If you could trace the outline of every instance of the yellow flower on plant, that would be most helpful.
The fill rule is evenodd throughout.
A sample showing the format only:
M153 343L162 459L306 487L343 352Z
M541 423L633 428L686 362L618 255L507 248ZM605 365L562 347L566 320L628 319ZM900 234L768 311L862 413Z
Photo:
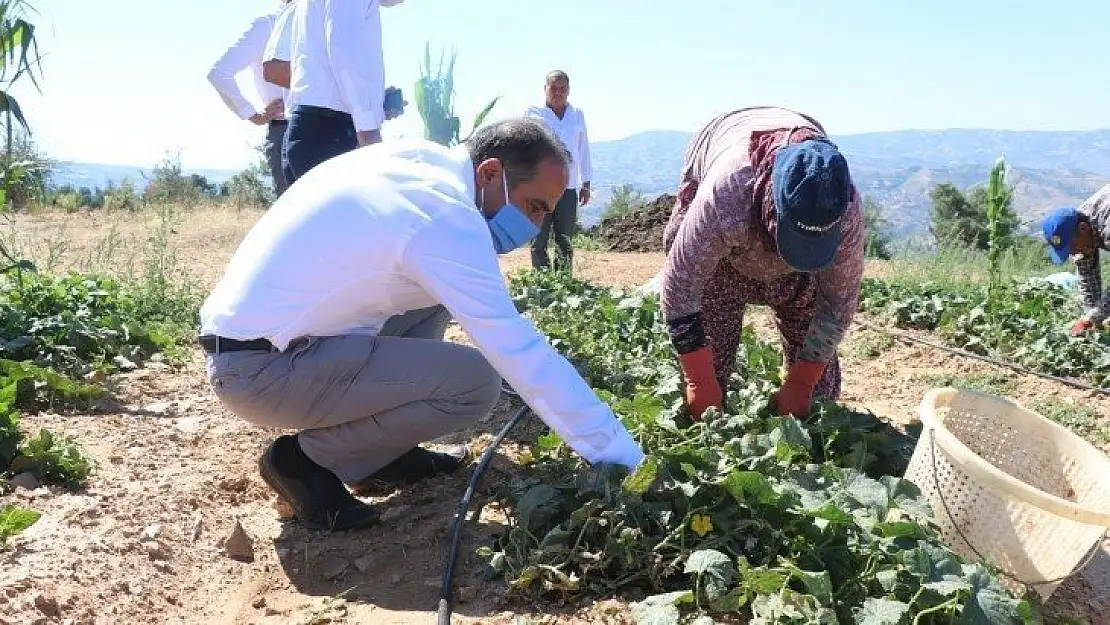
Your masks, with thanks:
M707 515L694 514L691 519L690 526L691 530L701 537L703 537L710 532L713 531L713 525L711 517Z

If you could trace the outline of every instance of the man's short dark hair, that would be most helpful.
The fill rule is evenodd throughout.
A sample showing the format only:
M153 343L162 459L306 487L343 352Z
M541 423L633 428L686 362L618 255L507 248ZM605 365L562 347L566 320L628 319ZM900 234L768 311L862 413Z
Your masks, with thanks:
M569 85L569 76L564 70L553 70L546 74L546 83L550 84L557 81L563 82Z
M465 143L475 165L489 158L500 159L506 169L506 175L509 186L532 180L536 176L539 163L551 157L562 163L564 167L569 167L571 157L564 143L541 120L530 118L513 118L492 123L480 128Z

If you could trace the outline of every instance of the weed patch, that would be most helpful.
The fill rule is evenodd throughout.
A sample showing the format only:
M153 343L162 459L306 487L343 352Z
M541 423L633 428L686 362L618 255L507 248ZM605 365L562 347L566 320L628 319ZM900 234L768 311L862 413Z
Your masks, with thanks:
M1070 403L1057 399L1046 399L1042 398L1032 403L1030 407L1033 411L1070 429L1086 439L1097 444L1103 444L1110 443L1110 427L1094 408L1085 405Z
M1013 393L1016 389L1016 385L1013 379L1005 375L993 373L976 373L962 376L950 374L929 374L922 376L922 380L927 384L933 387L950 387L967 389L999 395L1005 395Z
M71 273L60 277L41 274L28 261L15 261L0 276L0 475L32 470L41 481L79 487L93 469L75 440L44 430L27 439L19 427L19 411L59 405L80 405L105 393L103 383L111 373L136 368L154 357L173 358L182 354L180 343L196 314L187 304L174 308L172 298L162 299L160 307L155 304L155 296L101 275Z
M1080 313L1075 295L1054 284L1038 281L996 285L996 309L989 314L986 286L969 284L954 288L950 285L886 281L868 278L863 280L859 307L861 311L875 314L901 328L934 331L951 346L1015 363L1044 374L1077 378L1102 387L1110 386L1110 331L1095 332L1081 337L1069 337L1070 322Z
M893 339L888 335L881 332L869 332L857 334L850 347L852 355L861 359L871 359L879 356L890 348L893 344Z

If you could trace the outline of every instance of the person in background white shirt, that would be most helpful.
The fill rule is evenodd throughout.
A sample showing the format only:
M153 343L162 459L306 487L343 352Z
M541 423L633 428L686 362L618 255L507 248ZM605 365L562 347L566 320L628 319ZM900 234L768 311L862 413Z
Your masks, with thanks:
M241 118L257 125L268 125L264 148L264 152L273 178L275 195L280 197L288 186L283 173L282 160L283 141L287 124L284 112L285 90L266 81L263 76L263 54L279 13L273 12L256 18L231 47L216 61L207 74L207 78L230 110ZM262 111L242 93L235 79L239 73L249 69L252 73L255 90L262 106Z
M350 493L369 494L458 469L469 457L464 444L436 453L418 445L465 427L487 415L499 398L502 376L556 433L589 462L635 467L644 457L640 446L573 368L514 307L496 256L528 244L567 186L569 156L563 144L541 122L521 117L487 125L461 145L450 148L421 139L391 141L339 155L315 167L258 221L241 243L201 310L200 344L207 350L208 379L217 396L233 413L258 426L298 429L296 434L279 436L260 457L261 477L290 504L300 522L314 528L349 529L373 525L379 512ZM477 348L441 340L452 316Z
M553 267L569 272L573 271L573 256L572 239L577 227L577 208L588 204L590 197L592 172L588 136L583 112L569 103L569 76L561 70L555 70L548 73L545 83L545 106L530 106L525 115L543 120L567 146L572 158L568 185L555 210L544 223L539 234L531 246L531 259L534 268L545 268L551 265L548 254L549 240L553 232L557 251Z
M290 16L290 40L288 53L290 64L289 89L290 123L286 136L284 150L285 174L291 183L323 161L356 148L381 141L381 127L385 120L384 100L385 84L380 7L397 5L403 0L305 0L297 4Z
M263 56L263 77L268 82L286 89L290 86L291 62L291 55L290 51L292 34L291 17L296 0L291 0L278 16ZM386 121L402 116L406 103L400 90L392 86L386 89L383 106ZM386 0L382 6L391 6L398 4L403 0Z

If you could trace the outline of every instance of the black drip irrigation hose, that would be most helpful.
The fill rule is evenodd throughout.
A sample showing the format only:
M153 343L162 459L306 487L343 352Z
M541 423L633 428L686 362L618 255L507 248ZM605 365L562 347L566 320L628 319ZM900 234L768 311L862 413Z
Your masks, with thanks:
M481 456L471 476L466 490L461 500L453 523L448 553L445 565L437 618L438 625L450 625L452 610L451 605L453 590L453 575L461 539L461 532L468 510L471 498L476 489L477 483L487 468L498 446L507 435L530 411L530 407L524 404L501 429ZM503 392L515 396L519 396L510 389L503 387Z
M897 338L905 341L917 343L956 355L977 360L1016 371L1023 374L1039 377L1079 389L1095 392L1110 396L1110 389L1100 387L1075 380L1051 375L1031 370L1016 364L980 355L928 341L898 330L880 327L855 318L854 322L859 326Z

